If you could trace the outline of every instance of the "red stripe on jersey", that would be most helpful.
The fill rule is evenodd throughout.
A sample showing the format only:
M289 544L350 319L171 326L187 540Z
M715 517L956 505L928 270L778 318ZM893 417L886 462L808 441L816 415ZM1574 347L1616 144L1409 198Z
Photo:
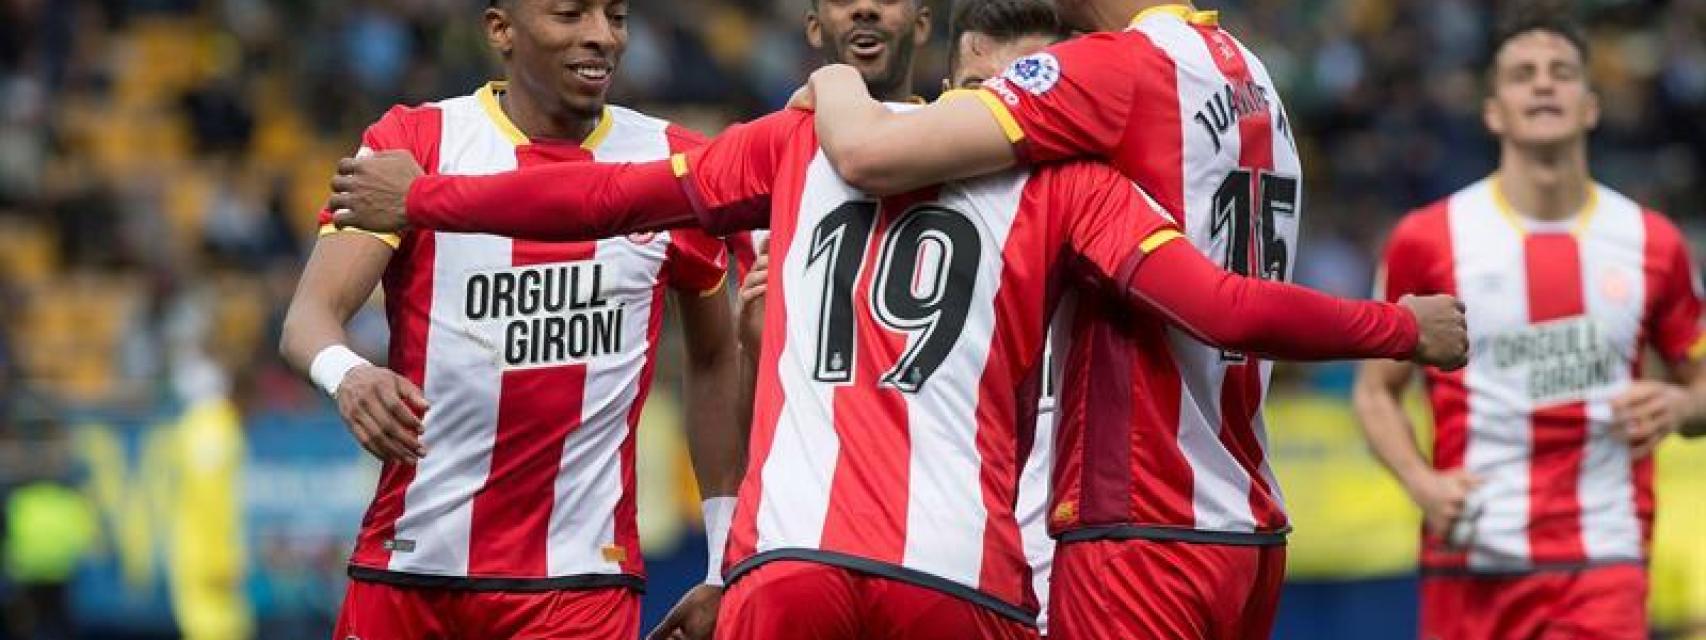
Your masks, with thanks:
M1530 502L1529 554L1535 562L1576 561L1586 557L1581 528L1581 507L1578 495L1578 486L1587 437L1587 409L1585 403L1576 402L1534 410L1531 417ZM1525 236L1525 259L1530 323L1539 323L1583 315L1585 310L1579 248L1574 236L1549 233Z
M1244 469L1251 481L1250 508L1259 529L1277 529L1284 526L1285 518L1277 497L1261 471L1266 456L1253 428L1265 394L1260 361L1248 356L1244 362L1228 368L1224 376L1220 403L1222 423L1219 436L1223 444ZM1239 166L1249 170L1270 170L1274 167L1272 113L1265 109L1239 116L1240 151ZM1232 84L1248 85L1253 78L1240 46L1218 28L1204 25L1196 27L1220 71ZM1260 242L1249 242L1247 261L1253 272L1264 264ZM1253 216L1249 226L1252 239L1262 237L1259 207L1252 207L1252 211L1239 213ZM1250 202L1262 202L1261 180L1252 176Z
M1431 247L1425 262L1386 262L1387 299L1394 302L1402 293L1457 295L1454 252L1450 228L1450 198L1441 200L1411 214L1395 234L1402 233L1408 235L1405 240L1419 242ZM1425 374L1434 422L1433 463L1436 469L1449 470L1461 468L1465 463L1467 451L1469 412L1465 368L1447 373L1428 367ZM1459 568L1467 566L1467 553L1446 545L1444 539L1429 535L1424 530L1423 565L1438 568ZM1407 283L1399 290L1393 290L1391 283ZM1416 256L1392 256L1401 261Z
M981 461L979 478L986 515L983 534L983 559L979 581L986 591L1008 602L1022 602L1027 609L1037 607L1037 595L1032 592L1018 524L1014 513L1022 467L1034 441L1037 374L1047 375L1041 358L1046 329L1047 305L1056 298L1051 295L1039 300L1023 294L1018 269L1002 268L993 303L993 335L978 392L976 448ZM1009 229L1001 261L1005 265L1023 264L1049 252L1046 217L1018 215ZM1030 199L1045 199L1028 188L1020 211L1043 205ZM1030 399L1027 405L1001 401L1002 396ZM1027 354L1024 345L1040 347Z
M564 444L570 433L580 428L587 373L584 363L557 367L509 371L502 373L495 438L484 488L474 497L470 528L469 573L478 576L528 576L548 574L547 552L551 509L539 506L553 504ZM596 254L596 242L555 244L513 240L512 265L519 266L592 260ZM537 163L526 160L534 155L520 152L524 167Z
M737 497L737 503L725 556L724 570L757 553L757 516L763 488L763 469L772 447L785 399L778 376L759 373L754 390L752 421L748 443L748 462ZM804 190L804 172L778 172L772 202L771 246L782 250L771 254L771 273L781 273L798 224L798 216L773 213L798 206ZM773 277L768 280L760 358L758 372L778 371L780 358L787 342L786 324L788 296L785 278ZM808 126L806 136L815 146L815 137Z
M1161 398L1161 390L1137 389L1133 379L1140 351L1135 341L1126 339L1109 322L1083 323L1084 318L1117 317L1098 296L1083 296L1080 303L1083 312L1072 348L1099 364L1094 371L1079 367L1067 374L1072 381L1064 386L1082 410L1074 412L1082 419L1081 438L1073 437L1074 457L1082 460L1079 503L1061 513L1062 519L1093 524L1122 522L1129 518L1134 491L1134 450L1141 439L1134 437L1134 401L1152 393Z
M1644 319L1637 339L1631 379L1641 379L1647 351L1644 346L1655 338L1650 329L1655 312L1652 306L1655 301L1664 299L1658 292L1665 291L1668 283L1662 277L1670 272L1669 253L1673 248L1665 245L1675 236L1674 229L1669 229L1667 220L1656 212L1643 210L1642 215L1644 226L1643 266L1644 290L1647 299ZM1654 492L1654 455L1631 460L1636 515L1641 527L1642 557L1650 557L1656 503ZM1683 273L1681 277L1692 278L1692 273ZM1692 289L1693 283L1687 285Z
M624 572L638 575L643 572L643 561L637 524L635 440L643 410L648 399L656 369L657 353L665 306L665 291L669 283L665 282L653 288L652 312L648 324L648 352L639 379L639 392L629 410L627 421L629 431L621 446L620 457L623 490L615 508L614 544L624 551L620 565Z
M435 234L428 232L404 232L402 241L383 275L386 312L391 333L388 352L388 367L424 390L430 313L433 297L432 268L435 258ZM396 534L395 525L404 512L406 494L416 475L415 465L388 463L383 468L375 496L364 517L359 538L351 563L381 569L389 567L391 552L385 546ZM394 109L373 128L384 126L404 142L426 173L438 172L443 115L438 108L422 107L414 109ZM400 122L403 116L413 121L411 125Z
M872 376L860 377L856 370L853 379L833 392L834 425L840 447L821 539L823 549L851 553L899 565L904 560L911 465L908 405L903 394ZM907 339L876 323L872 314L854 314L855 356L888 366L898 361L907 350ZM885 199L863 251L862 265L878 265L882 239L891 225L912 205L932 194ZM854 309L872 309L871 291L877 269L862 269L853 292Z

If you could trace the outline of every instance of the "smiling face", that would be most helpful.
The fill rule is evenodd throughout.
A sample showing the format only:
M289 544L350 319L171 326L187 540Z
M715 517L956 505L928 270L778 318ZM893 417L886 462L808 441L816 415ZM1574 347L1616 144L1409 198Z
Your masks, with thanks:
M628 0L504 0L486 12L486 22L490 39L503 55L511 82L521 85L533 95L557 97L555 103L571 114L587 118L597 118L602 114L610 84L626 46Z
M1508 142L1525 146L1552 146L1580 143L1597 124L1600 112L1597 97L1589 87L1583 52L1565 36L1546 30L1532 30L1507 40L1497 53L1489 78L1490 93L1484 104L1484 120L1490 132Z
M875 97L891 100L903 99L909 95L914 50L927 42L930 28L930 11L920 0L818 0L806 16L806 31L809 44L823 54L827 62L848 64L858 69Z

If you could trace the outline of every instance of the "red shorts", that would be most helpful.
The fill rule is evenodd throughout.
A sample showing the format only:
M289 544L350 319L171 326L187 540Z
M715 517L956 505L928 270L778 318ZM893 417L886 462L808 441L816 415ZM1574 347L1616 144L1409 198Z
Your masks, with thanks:
M1460 575L1423 577L1421 588L1420 628L1422 640L1577 640L1648 639L1647 610L1648 577L1644 567L1632 564L1504 577L1489 577Z
M1050 599L1050 638L1057 640L1152 640L1183 638L1214 640L1269 639L1272 630L1285 571L1285 546L1247 546L1137 540L1090 540L1059 544L1056 552Z
M883 639L906 640L1017 640L1038 638L1036 629L961 598L905 582L815 562L779 560L764 564L740 577L724 595L715 634L716 640L879 640Z
M624 587L527 593L419 588L351 580L333 636L333 640L445 640L475 638L632 640L638 636L641 609L639 593Z

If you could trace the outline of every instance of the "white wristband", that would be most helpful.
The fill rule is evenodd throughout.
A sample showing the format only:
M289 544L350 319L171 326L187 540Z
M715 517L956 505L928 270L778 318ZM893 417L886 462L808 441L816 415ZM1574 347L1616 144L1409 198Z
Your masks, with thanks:
M737 501L734 496L708 498L703 501L702 506L708 549L707 575L704 583L715 586L724 586L722 568L724 557L724 551Z
M342 344L335 344L322 349L312 360L309 373L312 381L328 395L335 397L338 389L348 372L358 366L372 364Z

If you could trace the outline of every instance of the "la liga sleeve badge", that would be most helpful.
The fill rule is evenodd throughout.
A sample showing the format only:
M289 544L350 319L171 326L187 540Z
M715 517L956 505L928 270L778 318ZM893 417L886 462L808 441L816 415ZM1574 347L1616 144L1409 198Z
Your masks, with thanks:
M1061 73L1060 61L1052 54L1045 51L1017 59L1002 76L1011 83L1034 95L1041 95L1049 91L1058 83Z

